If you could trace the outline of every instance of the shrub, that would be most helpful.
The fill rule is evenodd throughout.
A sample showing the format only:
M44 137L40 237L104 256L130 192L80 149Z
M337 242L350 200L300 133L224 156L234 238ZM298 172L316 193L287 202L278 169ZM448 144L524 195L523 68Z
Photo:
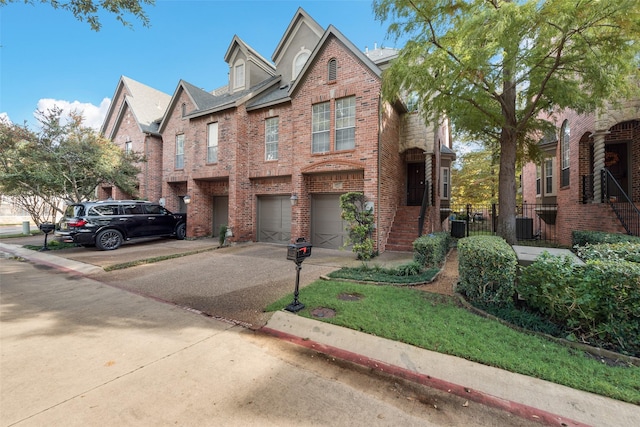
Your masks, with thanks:
M450 245L451 239L450 234L446 232L439 232L419 237L413 242L414 256L414 261L423 266L430 267L436 267L441 265L445 259Z
M640 238L624 234L616 233L610 233L597 231L579 230L574 230L572 233L572 247L580 246L584 246L588 244L613 243L629 242L640 243Z
M414 276L419 274L423 272L423 267L419 262L413 261L399 266L395 268L395 274L398 276Z
M368 206L366 199L363 193L357 192L349 192L340 196L340 206L342 210L341 217L349 223L346 229L348 233L348 244L352 244L352 251L357 254L357 258L364 261L369 260L378 254L374 249L374 242L371 236L374 230L375 220L372 207Z
M484 305L489 304L500 306L512 305L515 292L515 284L517 260L515 253L505 240L496 236L473 236L458 240L459 275L460 279L457 290L465 295L470 302Z
M521 295L526 298L529 305L573 330L574 338L579 337L582 341L605 347L611 348L623 353L635 355L640 354L640 265L621 260L611 261L588 261L586 265L572 264L568 258L556 257L544 254L531 265L523 269L518 288Z
M640 243L629 243L595 244L588 244L584 246L580 246L576 248L576 252L579 257L585 261L590 260L608 260L613 261L620 260L624 260L629 262L640 263Z

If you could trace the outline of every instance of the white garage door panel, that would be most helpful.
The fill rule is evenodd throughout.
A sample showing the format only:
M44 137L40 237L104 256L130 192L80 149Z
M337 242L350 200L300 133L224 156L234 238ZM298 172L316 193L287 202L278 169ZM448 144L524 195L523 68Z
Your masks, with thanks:
M346 224L341 218L340 195L314 195L312 198L312 244L317 247L332 249L339 249L343 247L347 236L345 228Z
M291 235L291 204L288 196L264 196L258 198L258 241L262 242L286 244L290 243Z

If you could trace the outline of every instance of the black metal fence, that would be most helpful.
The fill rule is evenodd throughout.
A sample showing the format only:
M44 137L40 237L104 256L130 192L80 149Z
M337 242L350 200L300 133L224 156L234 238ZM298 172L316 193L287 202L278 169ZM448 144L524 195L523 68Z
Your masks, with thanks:
M557 211L557 204L524 204L516 206L516 237L520 245L534 245L557 244L555 228L555 219ZM453 204L446 209L450 209L448 220L449 229L453 237L466 237L474 235L495 235L497 231L497 221L500 207L496 204L487 205Z

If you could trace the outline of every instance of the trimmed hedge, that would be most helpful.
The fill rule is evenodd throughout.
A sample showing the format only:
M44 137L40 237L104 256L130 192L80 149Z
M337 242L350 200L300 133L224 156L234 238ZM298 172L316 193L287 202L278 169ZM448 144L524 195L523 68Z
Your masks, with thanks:
M451 243L451 237L449 233L445 232L439 232L422 236L413 242L414 257L414 261L425 267L438 267L444 262Z
M622 260L635 263L640 263L640 243L624 242L626 243L598 244L589 244L576 248L576 254L585 261L592 260L594 261L599 260L605 261L603 260L613 261Z
M584 246L588 244L615 243L631 242L636 243L640 243L640 237L617 233L610 233L597 231L579 230L574 230L572 233L572 247L580 246Z
M489 304L500 306L512 305L514 301L517 260L516 254L503 238L496 236L473 236L458 240L459 276L459 282L456 290L464 295L470 302L484 305Z
M544 253L530 266L523 268L517 289L521 296L525 298L528 305L557 322L565 325L574 332L569 338L582 341L630 355L640 356L640 265L622 260L604 261L587 261L586 265L575 265L569 257L557 257Z

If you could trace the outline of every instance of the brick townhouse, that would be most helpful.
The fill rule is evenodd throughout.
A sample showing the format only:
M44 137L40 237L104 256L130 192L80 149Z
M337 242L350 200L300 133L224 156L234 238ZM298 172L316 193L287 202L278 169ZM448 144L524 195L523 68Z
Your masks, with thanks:
M538 204L537 215L547 223L546 231L555 235L558 242L564 245L571 245L571 231L576 230L594 230L639 235L640 220L636 207L640 197L640 99L635 99L616 106L609 105L589 115L579 115L572 111L565 111L555 115L556 132L542 139L540 145L546 157L540 164L528 163L523 168L522 180L523 202ZM602 169L609 170L606 180L602 180ZM554 236L543 236L551 240ZM623 200L626 194L630 200Z
M421 205L425 202L423 235L442 228L441 206L446 208L450 191L449 168L454 159L447 120L436 126L427 127L408 96L390 104L381 99L382 70L398 55L396 50L381 47L362 52L332 25L324 29L302 9L298 9L269 60L234 35L223 58L229 67L229 84L212 92L181 80L171 97L126 77L120 80L101 131L118 145L145 154L148 161L142 165L138 197L150 200L162 200L170 210L188 212L187 237L217 236L222 225L229 226L232 241L255 241L285 244L303 236L316 247L339 248L345 244L346 233L339 205L339 195L352 191L363 192L374 210L376 229L373 237L378 250L411 250L411 243L417 236ZM115 188L106 186L99 189L99 197L130 198Z

